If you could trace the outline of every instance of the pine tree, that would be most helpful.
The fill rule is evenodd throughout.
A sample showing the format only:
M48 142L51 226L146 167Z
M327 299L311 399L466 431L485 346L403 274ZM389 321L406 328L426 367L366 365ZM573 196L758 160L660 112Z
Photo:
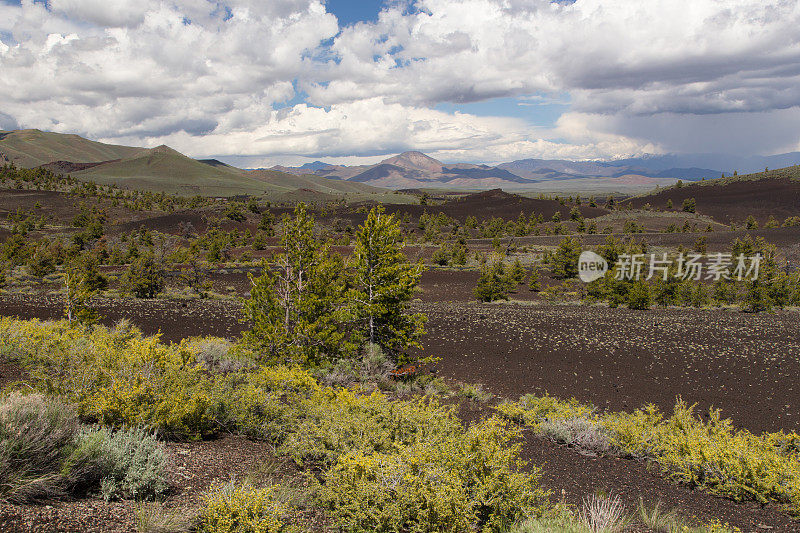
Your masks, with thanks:
M98 313L88 305L89 299L99 291L107 287L107 281L99 272L97 268L98 264L97 258L88 254L76 258L65 265L63 280L65 288L65 306L64 310L65 316L69 322L94 323L99 317Z
M330 252L330 242L320 242L314 234L314 218L308 214L305 204L299 203L294 212L294 217L283 217L281 242L284 250L271 265L265 264L261 276L252 280L251 297L245 302L244 313L253 326L244 335L244 343L259 351L264 359L271 362L280 361L294 364L315 365L324 358L330 359L353 356L357 350L357 344L353 341L352 328L348 327L353 321L345 302L346 280L343 260L340 255Z
M540 277L538 269L534 267L531 271L528 278L528 287L531 292L538 292L541 290L541 286Z
M466 241L462 238L460 238L453 244L452 251L452 263L455 265L465 265L467 261L467 255L469 250L466 245Z
M407 349L419 346L419 339L424 333L425 315L408 313L408 306L416 291L423 271L422 263L411 263L403 253L404 243L401 227L393 215L386 215L383 207L379 206L372 209L357 233L352 262L354 269L353 288L349 296L355 308L354 314L360 321L370 344L379 346L397 362L407 362Z
M645 281L634 281L627 290L626 301L630 309L639 310L649 310L652 303L652 299L650 287Z
M521 263L517 257L508 272L509 287L512 291L518 285L524 282L526 274L525 270Z
M503 262L499 257L495 257L493 261L488 261L481 269L481 273L474 291L475 296L479 301L490 302L497 300L508 300L509 285Z
M121 277L121 284L124 289L138 298L155 298L164 287L164 282L165 274L163 266L155 258L151 253L137 257L126 270Z
M570 237L565 237L560 243L558 247L549 260L551 264L552 274L557 279L565 279L577 277L578 272L578 260L581 253L581 244L577 239Z

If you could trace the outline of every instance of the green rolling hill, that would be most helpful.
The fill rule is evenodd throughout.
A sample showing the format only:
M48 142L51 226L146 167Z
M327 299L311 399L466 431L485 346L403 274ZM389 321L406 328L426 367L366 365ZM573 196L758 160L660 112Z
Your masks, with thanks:
M280 201L300 196L310 201L341 198L357 201L370 198L403 203L410 200L376 187L310 175L299 175L264 169L248 171L231 166L214 159L194 160L166 146L160 146L152 149L112 145L92 141L79 136L31 130L0 131L0 162L8 161L19 167L30 168L42 166L59 173L69 174L73 177L102 184L189 196L235 196L240 195L263 196Z
M95 163L118 159L134 157L147 149L141 148L106 144L86 139L77 135L46 132L38 130L16 130L14 131L0 131L0 153L7 160L19 167L31 168L57 161L66 161L78 163Z
M161 146L141 152L136 156L109 162L70 174L76 178L88 180L101 184L112 184L133 189L156 191L182 195L226 196L241 195L262 195L266 193L275 192L275 188L254 177L248 176L244 171L228 166L215 166L192 159L166 146Z

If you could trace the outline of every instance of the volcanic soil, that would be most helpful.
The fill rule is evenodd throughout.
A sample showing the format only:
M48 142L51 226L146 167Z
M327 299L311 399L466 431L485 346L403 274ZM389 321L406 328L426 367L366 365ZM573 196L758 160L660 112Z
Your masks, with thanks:
M734 420L734 425L754 431L800 430L800 396L796 387L800 366L799 313L791 311L755 315L723 310L663 309L644 311L587 306L548 304L526 290L513 297L527 301L498 304L475 304L471 292L477 278L476 272L439 270L424 274L422 294L412 307L429 315L425 352L440 358L432 370L444 378L471 383L479 382L498 397L514 399L527 393L574 397L603 409L628 411L651 402L669 413L677 397L698 405L699 414L712 405ZM641 495L650 505L659 500L689 517L721 519L746 531L800 531L800 525L775 506L732 502L675 484L638 461L585 455L525 432L524 458L542 467L543 480L557 498L576 504L585 496L601 488L621 495L629 509L634 509ZM163 340L174 341L193 335L212 335L234 338L247 326L239 321L239 303L235 300L100 300L96 306L109 324L126 317L147 333L161 332ZM94 499L43 506L13 506L0 509L1 524L24 524L34 514L40 524L66 515L63 531L130 531L133 510L132 503L104 504ZM182 490L188 506L194 505L200 492L214 477L226 480L243 465L254 464L268 452L244 439L231 437L226 440L169 446L171 461L186 460L200 473L205 454L212 454L218 466L209 467L207 479L188 482ZM55 318L61 316L62 304L57 295L5 295L0 298L0 314L28 318ZM0 383L20 379L21 375L11 364L0 366ZM80 529L83 515L118 526Z

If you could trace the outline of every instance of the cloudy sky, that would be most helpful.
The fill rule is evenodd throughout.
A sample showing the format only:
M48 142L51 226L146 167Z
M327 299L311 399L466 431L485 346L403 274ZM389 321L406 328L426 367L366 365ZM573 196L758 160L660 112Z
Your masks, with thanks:
M531 157L576 159L625 157L647 153L708 152L763 155L800 150L800 8L798 0L269 0L0 0L0 129L31 128L79 134L107 142L147 146L166 144L195 157L214 156L247 167L302 163L318 159L343 163L372 162L404 150L420 150L446 161L498 162Z

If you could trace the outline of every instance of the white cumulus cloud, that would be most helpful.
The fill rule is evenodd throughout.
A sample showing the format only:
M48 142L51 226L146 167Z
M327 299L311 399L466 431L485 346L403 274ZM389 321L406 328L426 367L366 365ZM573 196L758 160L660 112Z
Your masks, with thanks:
M388 2L376 21L340 27L322 0L137 0L51 0L47 3L24 0L20 5L0 4L0 127L19 126L78 133L110 141L150 145L165 142L194 156L217 155L263 161L355 156L370 158L405 149L419 149L449 160L498 161L524 157L595 158L668 151L737 151L769 153L798 148L800 140L796 125L800 106L800 3L795 0L671 0L667 2L580 0L571 3L546 0L414 0ZM436 104L481 102L495 97L568 101L568 109L551 128L508 116L491 117L439 111Z

